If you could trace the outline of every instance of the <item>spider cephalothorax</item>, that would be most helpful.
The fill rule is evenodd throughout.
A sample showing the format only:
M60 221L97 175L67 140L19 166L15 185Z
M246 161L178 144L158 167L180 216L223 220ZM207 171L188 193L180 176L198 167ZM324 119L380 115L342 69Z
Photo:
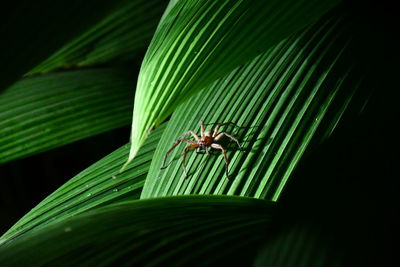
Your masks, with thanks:
M185 177L187 177L187 172L185 164L187 151L191 149L197 149L197 153L204 151L209 154L208 148L212 148L221 150L223 154L226 165L226 174L229 179L228 166L229 162L226 154L226 150L224 147L217 143L223 136L226 136L237 143L240 149L240 144L236 138L224 132L218 133L220 127L224 125L232 124L236 126L234 123L230 122L222 123L217 125L214 131L210 130L204 130L204 125L203 121L200 121L201 131L201 137L197 136L195 132L191 131L184 132L175 142L175 143L166 153L163 164L164 167L168 155L176 146L182 142L187 142L185 143L191 144L185 148L183 152L183 159L182 163L185 174ZM187 139L182 139L180 138L187 135L192 135L195 141Z

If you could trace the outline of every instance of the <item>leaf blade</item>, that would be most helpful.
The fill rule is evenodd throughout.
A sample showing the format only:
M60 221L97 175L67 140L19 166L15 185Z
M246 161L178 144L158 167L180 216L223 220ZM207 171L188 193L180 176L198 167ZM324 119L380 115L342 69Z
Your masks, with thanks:
M129 100L133 97L132 86L133 82L129 76L123 72L110 69L90 69L84 70L56 73L22 80L0 94L0 163L3 163L53 148L90 136L129 124L129 115L132 105Z
M277 2L251 1L222 1L218 2L206 0L202 1L178 1L169 11L160 24L158 29L146 55L139 75L132 126L131 140L132 144L129 160L131 160L147 135L147 131L162 122L184 100L216 79L229 72L239 65L253 58L290 33L294 32L315 19L335 5L336 1L329 2L324 5L314 5L308 1L303 5L297 3L289 8ZM285 19L290 21L275 19L274 15L280 12L287 15Z
M120 262L133 265L146 263L150 265L163 264L177 260L183 264L196 260L214 262L229 254L236 259L246 259L255 252L254 247L261 239L260 231L264 232L272 218L275 208L274 203L248 198L212 196L189 196L135 201L131 201L109 206L86 213L20 238L10 243L0 246L1 262L14 263L25 260L24 256L15 258L15 254L33 257L30 261L39 264L53 264L64 261L68 258L68 262L95 264L103 263L112 264ZM205 257L213 247L205 246L217 237L222 242L215 242L217 250L221 249L219 257ZM96 246L105 247L103 253L97 253ZM246 234L248 242L237 242ZM244 250L243 245L250 245L245 253L236 253ZM103 246L108 244L113 239L113 246ZM53 242L61 239L66 242ZM243 216L237 217L238 211ZM226 246L233 241L232 246ZM30 255L33 249L35 255ZM155 240L159 241L154 245Z
M48 0L33 2L25 0L21 0L7 3L2 9L0 23L2 26L0 30L3 42L0 45L0 60L2 63L0 67L0 72L2 75L0 82L0 89L1 91L20 79L23 75L55 51L66 42L95 23L120 1L108 2L110 1L88 1L84 2L76 1L61 1L55 2Z
M122 199L134 199L139 197L156 146L165 126L163 125L152 133L138 155L137 159L129 165L124 173L119 173L118 171L124 162L129 150L129 143L123 146L92 165L71 179L42 201L22 218L0 238L0 243L6 242L26 233L32 231L36 231L50 224L59 222L86 211L106 204L118 201Z
M347 114L347 108L352 105L352 110L357 110L359 106L348 103L357 103L353 98L364 99L367 94L359 89L364 75L358 71L351 58L346 55L351 52L352 26L355 21L348 21L343 10L338 9L312 27L282 42L250 63L238 69L191 98L174 113L156 151L141 198L185 194L223 194L247 196L277 200L291 174L302 157L313 147L327 138L342 117ZM243 144L245 151L239 151L235 145L227 142L230 173L234 174L234 180L227 180L224 174L224 161L219 152L204 159L192 154L188 156L187 165L189 172L189 179L184 179L181 165L182 145L169 154L171 162L165 170L160 170L165 154L181 132L198 129L198 123L201 119L214 125L218 123L231 121L244 127L228 132L238 137Z
M91 66L114 61L123 61L136 59L149 43L165 7L166 2L158 0L145 1L143 0L136 0L134 1L122 1L103 18L83 33L65 44L48 58L27 73L27 75L34 75L40 73L45 73L60 68L65 68Z

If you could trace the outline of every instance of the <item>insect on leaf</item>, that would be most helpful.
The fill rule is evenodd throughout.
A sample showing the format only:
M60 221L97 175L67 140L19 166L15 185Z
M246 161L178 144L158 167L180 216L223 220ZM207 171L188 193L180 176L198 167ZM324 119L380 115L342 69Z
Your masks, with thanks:
M250 60L279 41L314 21L335 5L338 1L327 1L323 3L316 1L284 1L244 0L227 1L200 0L178 1L170 7L169 12L163 17L143 61L138 80L132 123L131 146L129 161L133 159L151 129L162 122L186 99L220 77L228 73L238 66Z
M351 104L355 96L359 101L370 95L359 90L363 78L349 55L352 51L351 42L354 33L351 29L355 21L349 21L339 8L322 19L315 25L281 42L249 63L235 70L202 91L193 96L175 111L159 143L141 197L145 198L168 195L191 194L223 194L249 196L274 200L278 199L288 179L307 150L318 144L331 135L337 124L350 106L354 111L360 108ZM181 133L190 130L199 133L199 120L204 120L208 123L207 128L212 128L223 122L233 122L242 127L225 126L222 130L236 137L244 148L240 150L236 144L228 139L222 140L228 151L230 179L226 179L224 161L218 149L209 156L189 152L187 163L189 177L185 179L181 164L184 145L180 145L169 155L166 168L162 168L164 157Z

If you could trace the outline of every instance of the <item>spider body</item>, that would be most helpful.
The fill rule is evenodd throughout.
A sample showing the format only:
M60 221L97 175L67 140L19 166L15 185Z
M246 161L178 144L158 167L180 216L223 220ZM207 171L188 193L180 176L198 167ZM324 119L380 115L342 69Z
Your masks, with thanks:
M191 131L184 132L175 142L175 143L166 153L164 159L163 166L164 166L168 155L176 146L182 142L190 144L184 149L183 154L183 159L182 164L184 171L186 179L188 177L185 163L186 159L186 155L187 151L193 149L197 149L195 153L200 153L200 151L204 151L209 155L209 148L219 149L222 153L226 164L226 175L229 179L228 167L229 163L226 153L226 149L224 147L217 143L223 136L225 136L236 142L241 149L240 144L236 138L224 132L219 133L219 128L222 126L232 124L236 126L234 123L230 122L222 123L217 125L214 131L210 130L204 131L204 122L200 120L201 136L197 136L195 132ZM195 141L187 139L181 139L183 136L191 135L195 140ZM165 167L160 167L162 169Z
M199 150L206 150L207 147L210 147L214 140L212 136L212 131L208 130L204 132L204 137L201 137L199 143L198 141L199 146Z

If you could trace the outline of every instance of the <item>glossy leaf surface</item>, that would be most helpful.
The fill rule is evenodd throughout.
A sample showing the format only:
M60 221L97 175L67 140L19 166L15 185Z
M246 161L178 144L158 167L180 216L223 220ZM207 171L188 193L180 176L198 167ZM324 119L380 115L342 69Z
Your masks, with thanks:
M6 90L0 93L0 163L24 157L70 143L74 141L129 124L129 116L132 105L131 100L133 96L133 80L128 73L110 69L88 69L50 74L21 80Z
M212 82L265 51L284 38L315 21L339 1L326 1L322 4L317 1L292 1L283 3L279 1L250 0L224 1L202 0L191 0L189 1L178 1L170 7L169 12L163 17L146 54L141 69L138 80L133 116L131 140L132 144L129 160L133 159L138 149L147 137L149 130L163 122L180 104Z
M274 200L278 199L288 179L305 152L328 137L337 125L360 86L362 76L347 55L351 52L351 39L353 34L350 30L352 23L343 18L340 10L331 14L312 27L283 41L245 66L239 68L189 99L174 113L162 138L158 147L141 198L182 194L223 194L249 196ZM187 164L190 176L185 180L182 164L184 142L169 154L166 167L162 169L164 156L183 132L192 130L200 135L199 120L203 120L209 124L205 127L212 129L219 123L232 122L242 127L225 126L219 130L237 137L243 148L239 149L236 143L222 138L221 143L228 150L230 180L225 176L225 164L220 150L215 150L210 156L197 154L192 150L188 151ZM194 140L190 135L185 137Z
M157 144L165 127L164 124L154 131L141 149L136 160L129 165L124 173L119 174L118 172L125 160L129 150L129 143L89 167L74 177L42 201L22 218L0 238L0 243L4 242L27 232L45 227L51 223L59 222L93 208L124 199L137 199L141 192L148 169Z

